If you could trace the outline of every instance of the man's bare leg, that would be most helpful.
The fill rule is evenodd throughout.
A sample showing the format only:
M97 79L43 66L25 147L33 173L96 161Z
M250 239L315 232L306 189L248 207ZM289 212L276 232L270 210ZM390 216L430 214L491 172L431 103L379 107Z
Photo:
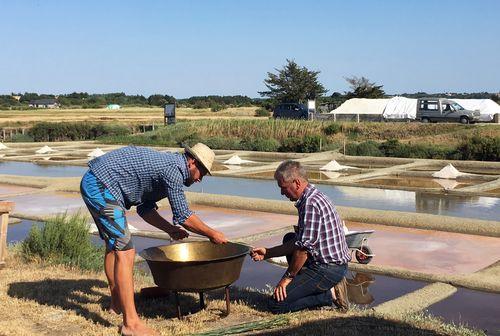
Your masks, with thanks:
M120 251L114 251L115 257L115 263L114 274L115 286L120 302L123 314L123 326L120 332L124 335L132 335L136 336L143 335L158 335L154 330L149 328L140 320L136 311L134 299L133 276L133 266L135 254L135 249Z
M104 261L105 272L108 282L111 294L111 304L107 311L114 313L121 314L122 311L119 298L116 289L115 281L114 277L115 259L115 255L114 251L106 249Z

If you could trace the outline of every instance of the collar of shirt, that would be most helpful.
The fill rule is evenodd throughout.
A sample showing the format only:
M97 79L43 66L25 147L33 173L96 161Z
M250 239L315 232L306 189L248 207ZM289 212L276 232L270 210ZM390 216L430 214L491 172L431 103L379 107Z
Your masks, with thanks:
M181 160L184 164L180 166L182 175L183 177L183 182L185 183L188 179L190 177L190 173L189 172L187 158L186 154L182 154L181 156Z
M300 198L296 201L295 206L298 209L302 206L304 202L311 193L314 187L315 186L310 183L309 182L307 186L304 190Z

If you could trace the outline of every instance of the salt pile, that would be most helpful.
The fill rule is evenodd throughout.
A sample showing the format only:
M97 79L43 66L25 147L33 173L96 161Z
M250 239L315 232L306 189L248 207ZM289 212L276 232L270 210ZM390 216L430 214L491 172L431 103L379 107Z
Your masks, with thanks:
M223 162L223 164L234 165L238 165L246 163L249 163L253 162L253 161L241 159L238 155L233 155L231 158Z
M43 147L37 150L36 153L39 154L44 154L58 151L56 150L55 150L48 146L43 146Z
M2 143L0 141L0 149L8 149L8 147Z
M323 174L327 177L329 178L327 179L335 179L341 176L341 173L329 171L322 171L322 175Z
M433 177L445 179L455 179L459 176L466 175L468 174L460 172L451 164L449 164L443 168L439 171L432 174Z
M331 161L327 164L320 168L320 170L331 171L339 171L344 170L350 168L354 168L350 166L340 165L336 160L332 160L334 161Z
M457 181L448 179L434 179L432 180L442 186L445 190L451 190L460 184Z
M95 158L101 156L105 154L106 153L99 148L97 148L93 150L88 154L86 155L91 158Z

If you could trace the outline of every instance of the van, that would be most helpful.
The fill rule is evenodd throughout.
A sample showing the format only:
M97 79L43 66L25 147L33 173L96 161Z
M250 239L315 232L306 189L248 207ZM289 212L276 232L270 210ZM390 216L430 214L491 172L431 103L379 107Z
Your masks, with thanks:
M273 117L277 119L279 118L294 119L308 119L308 115L309 113L307 108L305 105L296 103L283 103L277 105L274 109L273 113Z
M441 98L419 98L417 104L416 119L424 123L435 122L459 122L463 124L475 123L475 122L479 121L480 115L480 111L473 111L464 109L462 106L452 100Z

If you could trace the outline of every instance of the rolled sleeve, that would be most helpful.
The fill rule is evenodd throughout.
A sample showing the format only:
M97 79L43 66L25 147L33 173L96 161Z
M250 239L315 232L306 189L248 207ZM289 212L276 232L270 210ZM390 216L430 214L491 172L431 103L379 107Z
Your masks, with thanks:
M194 213L189 208L184 192L181 188L176 188L168 187L167 190L167 196L172 210L173 218L173 224L180 225L184 224L184 222Z
M137 206L137 212L139 216L143 217L143 215L149 212L154 209L155 210L159 209L158 208L157 204L155 202L151 201L146 201L144 202L143 202Z

